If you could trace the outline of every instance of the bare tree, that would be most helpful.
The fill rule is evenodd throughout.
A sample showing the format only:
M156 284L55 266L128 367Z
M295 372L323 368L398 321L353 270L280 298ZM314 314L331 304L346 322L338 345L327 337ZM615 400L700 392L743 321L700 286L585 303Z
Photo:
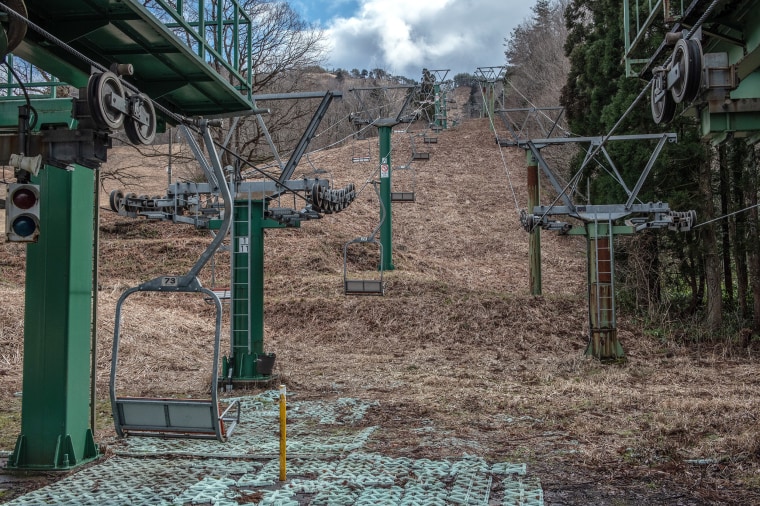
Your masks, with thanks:
M507 99L513 107L539 106L546 107L558 105L561 91L570 69L570 63L564 52L564 45L568 34L564 19L564 12L569 0L539 0L533 8L534 16L517 26L505 42L505 54L508 65L507 70L508 94Z

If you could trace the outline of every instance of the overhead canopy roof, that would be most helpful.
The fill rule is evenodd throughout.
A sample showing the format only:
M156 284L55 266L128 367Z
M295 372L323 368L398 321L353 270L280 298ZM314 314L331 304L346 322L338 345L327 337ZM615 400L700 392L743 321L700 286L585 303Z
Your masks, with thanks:
M249 70L238 71L240 64L227 62L219 55L226 53L220 46L223 39L239 42L229 49L236 61L249 53L246 42L251 36L251 20L240 8L236 0L225 0L226 11L221 15L209 5L204 15L214 19L198 19L198 6L207 2L201 1L179 13L164 0L26 0L29 20L95 62L107 68L113 63L131 63L134 67L134 76L124 78L151 98L173 112L187 116L202 115L219 115L251 110ZM53 43L35 30L29 29L23 42L13 53L62 80L78 87L85 86L91 71L90 65L77 56Z

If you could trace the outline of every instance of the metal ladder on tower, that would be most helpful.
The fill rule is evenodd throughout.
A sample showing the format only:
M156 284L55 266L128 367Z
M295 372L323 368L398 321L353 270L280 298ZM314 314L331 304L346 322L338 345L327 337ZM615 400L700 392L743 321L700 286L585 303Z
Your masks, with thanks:
M250 333L251 323L250 306L249 302L252 270L251 265L251 256L249 252L251 240L250 227L250 218L252 210L250 192L244 202L236 201L234 205L238 211L241 205L247 207L245 214L245 219L240 219L237 212L233 211L230 262L231 275L230 303L231 313L230 334L231 343L239 343L247 341L249 350L252 346ZM247 323L244 328L238 328L238 322L243 318ZM241 334L244 339L238 339Z
M589 238L594 254L594 273L591 277L589 286L592 309L591 316L592 320L591 327L592 336L599 339L604 344L607 335L615 330L616 323L614 289L613 234L613 226L611 218L607 218L606 223L601 224L597 219L594 223L594 236ZM603 236L600 232L603 226L607 231Z

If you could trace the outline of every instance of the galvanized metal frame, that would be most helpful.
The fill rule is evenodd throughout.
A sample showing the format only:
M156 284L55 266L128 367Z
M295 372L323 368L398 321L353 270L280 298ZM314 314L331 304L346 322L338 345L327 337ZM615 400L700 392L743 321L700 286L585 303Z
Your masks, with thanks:
M215 292L202 286L197 276L219 248L228 232L232 221L232 196L225 180L223 169L208 129L207 120L201 123L201 130L208 152L213 173L208 176L213 178L224 203L223 221L218 232L199 258L185 275L166 275L158 277L127 290L120 297L116 306L109 390L117 435L123 436L131 433L140 435L203 438L214 438L224 442L231 433L239 417L239 405L235 417L228 415L235 404L234 400L220 416L218 399L219 351L221 339L222 309L221 301ZM209 400L181 399L164 399L129 397L121 397L116 394L116 386L123 305L130 295L146 292L167 293L201 293L214 304L216 311L215 317L211 391ZM157 408L165 412L165 424L146 424L144 420L151 418ZM183 421L175 424L170 414L176 409L184 413L177 419ZM229 426L224 431L224 422L229 422ZM134 423L132 417L138 419Z

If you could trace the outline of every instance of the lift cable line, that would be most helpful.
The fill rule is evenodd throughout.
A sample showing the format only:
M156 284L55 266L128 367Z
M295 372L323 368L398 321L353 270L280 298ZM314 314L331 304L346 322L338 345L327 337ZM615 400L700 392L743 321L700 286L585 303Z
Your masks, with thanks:
M344 278L344 295L384 295L384 283L383 279L384 265L383 259L384 251L382 242L377 240L376 237L388 216L388 212L381 196L379 187L381 182L374 180L371 183L377 195L381 210L381 218L378 223L369 236L364 236L351 240L344 244L343 252L344 266L343 272ZM376 268L379 277L376 279L353 279L348 276L348 249L355 244L372 244L377 246L379 250L379 261Z
M751 210L755 208L760 207L760 202L759 204L755 204L740 210L725 214L721 216L715 218L698 224L693 226L692 228L697 228L719 221L726 219L738 214Z
M500 157L502 162L509 187L512 194L515 206L515 209L519 216L520 208L515 189L511 179L511 176L506 159L502 146L498 142L497 144L499 151ZM490 125L493 131L495 131L495 128L492 114L489 112L488 117ZM484 106L486 105L485 102L485 96L483 96Z
M566 127L559 124L557 120L551 118L544 110L544 109L536 105L520 90L509 80L506 80L507 84L527 103L532 108L536 110L538 114L542 115L548 120L552 122L568 136L576 135L566 128ZM501 105L504 107L504 104Z

